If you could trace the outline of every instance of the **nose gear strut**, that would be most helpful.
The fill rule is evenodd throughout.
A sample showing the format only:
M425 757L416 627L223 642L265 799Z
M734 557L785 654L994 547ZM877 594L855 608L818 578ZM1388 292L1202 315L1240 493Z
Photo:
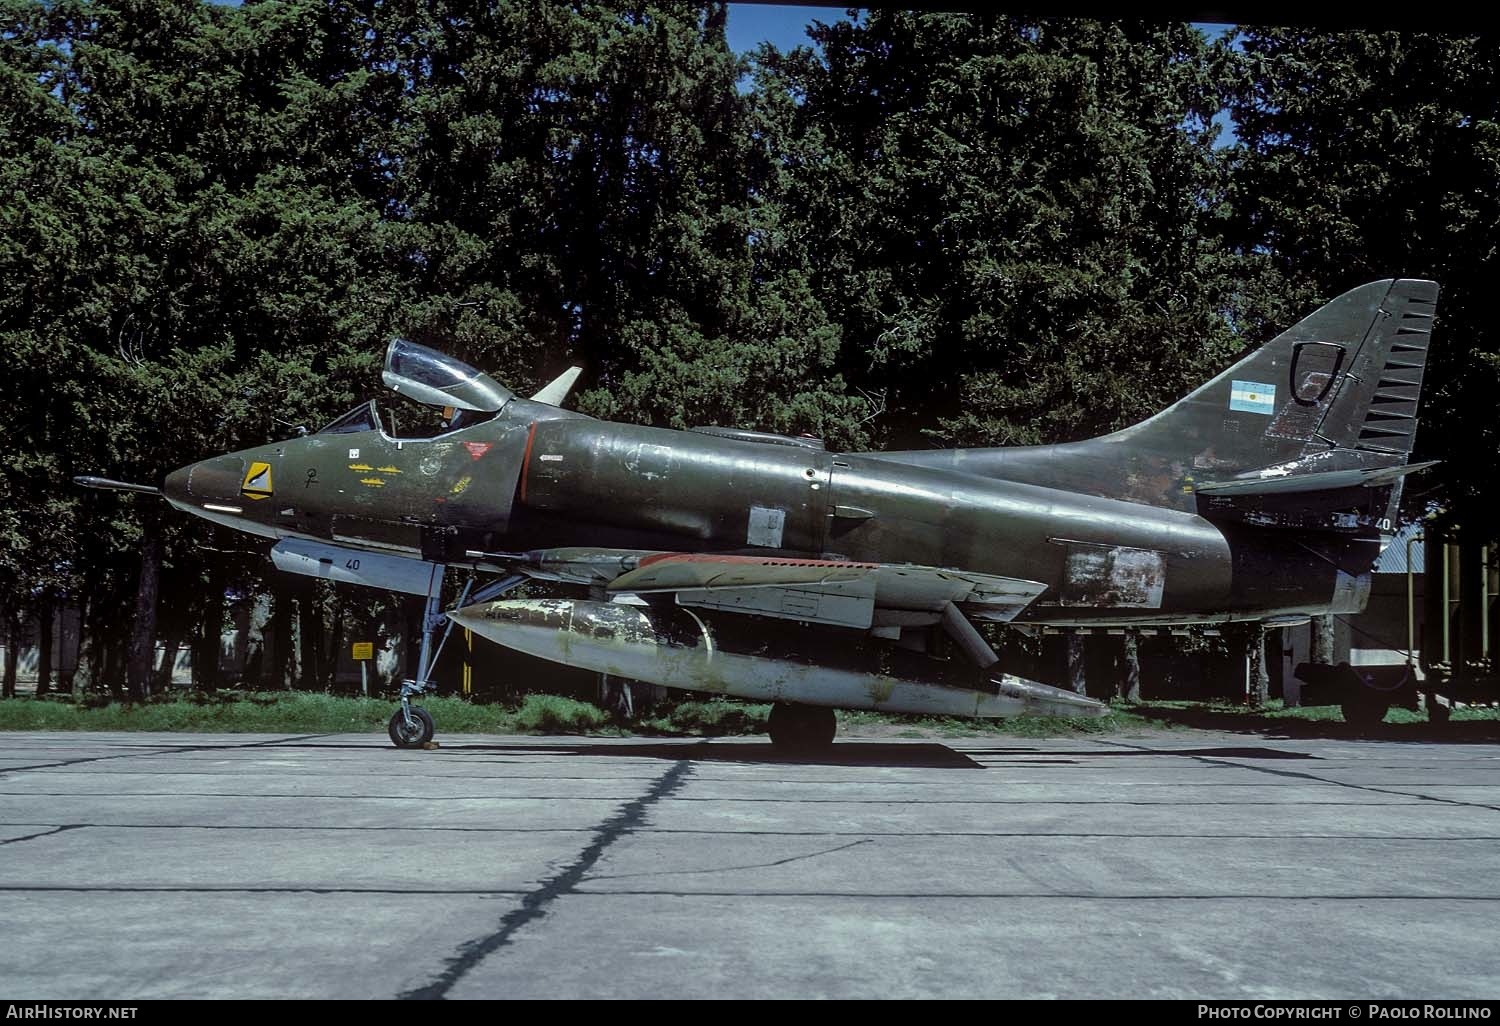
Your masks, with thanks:
M416 678L403 681L400 691L400 706L388 723L388 734L397 748L420 748L431 742L435 729L433 719L426 709L411 703L412 698L437 690L430 674L452 629L454 622L445 615L441 601L443 575L435 574L427 594L424 609L422 639ZM467 581L455 605L458 609L470 603L488 601L508 592L527 579L524 574L513 574L478 589L471 594L474 579ZM432 642L440 627L443 631L434 651Z

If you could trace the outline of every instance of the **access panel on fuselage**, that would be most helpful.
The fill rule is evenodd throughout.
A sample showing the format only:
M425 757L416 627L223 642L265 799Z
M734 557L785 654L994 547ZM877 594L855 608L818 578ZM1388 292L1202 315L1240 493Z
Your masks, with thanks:
M529 441L518 496L523 506L585 524L595 524L681 538L683 550L707 549L729 551L762 549L814 554L820 551L827 520L828 453L797 447L739 441L688 432L586 421L538 422Z

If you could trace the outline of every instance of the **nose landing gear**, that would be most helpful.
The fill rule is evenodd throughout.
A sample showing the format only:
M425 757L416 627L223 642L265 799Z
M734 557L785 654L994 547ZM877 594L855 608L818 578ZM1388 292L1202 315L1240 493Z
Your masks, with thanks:
M388 734L397 748L420 748L432 739L435 727L432 717L423 707L411 705L404 701L403 706L394 713L388 724Z
M435 684L429 677L454 624L444 613L441 602L443 574L436 571L432 576L424 610L422 640L416 678L402 682L400 693L401 707L394 713L388 724L388 734L395 747L406 749L422 748L432 741L435 731L434 720L425 708L411 704L411 699L435 690ZM480 589L470 596L473 580L468 581L454 606L459 609L472 602L489 601L506 593L527 579L524 574L512 574ZM440 627L444 632L434 651L432 643Z

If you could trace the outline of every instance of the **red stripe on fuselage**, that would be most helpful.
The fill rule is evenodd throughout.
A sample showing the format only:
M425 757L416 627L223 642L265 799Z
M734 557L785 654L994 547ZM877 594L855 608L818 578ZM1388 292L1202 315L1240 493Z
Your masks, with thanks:
M523 456L523 465L521 475L519 493L520 500L524 503L526 499L529 465L536 431L537 423L533 421L530 426Z

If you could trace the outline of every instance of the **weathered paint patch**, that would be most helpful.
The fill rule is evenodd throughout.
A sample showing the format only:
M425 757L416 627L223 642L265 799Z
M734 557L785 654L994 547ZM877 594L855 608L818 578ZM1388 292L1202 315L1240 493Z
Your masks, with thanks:
M1068 544L1064 586L1059 600L1062 606L1086 606L1110 608L1160 608L1164 589L1165 561L1163 554L1156 551L1119 546L1113 547L1088 543L1072 542Z
M783 510L751 505L749 512L747 535L747 545L780 549L782 545L786 514Z
M1290 402L1275 416L1265 433L1268 438L1299 440L1310 440L1323 418L1330 400L1326 399L1320 401L1310 402Z
M665 479L671 474L673 467L673 450L667 446L645 443L641 443L629 447L626 451L623 462L625 469L649 481Z

